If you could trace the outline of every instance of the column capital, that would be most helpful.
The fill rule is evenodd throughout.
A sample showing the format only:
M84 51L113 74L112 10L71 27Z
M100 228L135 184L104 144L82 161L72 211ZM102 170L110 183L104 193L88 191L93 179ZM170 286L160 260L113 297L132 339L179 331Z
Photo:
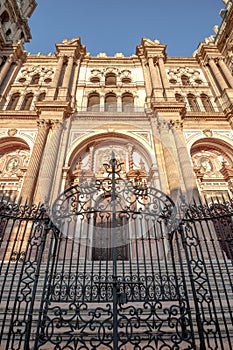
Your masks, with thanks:
M181 130L183 129L183 122L180 120L170 120L170 123L172 127L176 129Z
M170 130L172 126L170 122L171 121L163 120L158 120L157 126L158 124L158 128L160 131L163 130L169 131Z
M71 61L72 58L74 61L74 54L72 52L65 55L67 57L68 61Z
M64 125L65 124L61 121L57 119L53 120L51 120L50 123L51 130L54 131L60 129L60 128L63 129Z
M51 124L50 125L50 120L49 120L42 119L37 121L37 125L39 129L49 129Z
M159 62L163 62L164 64L164 57L165 59L164 55L160 54L159 54L155 56L154 59L154 63L158 64Z
M56 54L56 57L59 59L64 58L65 54L62 52L60 52Z

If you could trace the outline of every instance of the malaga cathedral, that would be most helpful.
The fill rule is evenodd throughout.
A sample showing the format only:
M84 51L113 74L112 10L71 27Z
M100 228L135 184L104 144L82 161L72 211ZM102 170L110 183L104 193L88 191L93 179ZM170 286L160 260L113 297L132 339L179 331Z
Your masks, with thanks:
M233 94L233 56L232 1L224 1L226 8L222 12L223 20L219 28L215 28L216 34L201 42L191 57L169 57L166 52L166 45L150 38L143 38L132 55L126 58L121 52L110 58L104 52L92 57L79 37L56 44L55 53L50 55L36 54L29 54L24 50L23 42L28 42L31 37L27 19L31 16L36 6L36 2L32 0L22 1L3 1L0 8L1 25L0 38L0 155L0 185L1 193L9 193L13 196L30 202L53 201L59 193L75 183L89 181L96 176L101 178L103 171L103 164L113 150L117 159L124 163L122 176L127 179L136 179L151 184L172 197L176 196L177 191L198 193L203 196L231 195L233 186L232 102Z
M0 0L0 349L82 350L207 349L233 350L233 344L233 200L233 0L222 0L221 23L213 28L213 34L201 42L190 57L170 57L167 53L167 45L156 39L143 37L130 57L120 53L110 56L102 52L92 57L80 37L54 43L54 54L28 54L23 45L32 39L28 22L37 5L36 0Z

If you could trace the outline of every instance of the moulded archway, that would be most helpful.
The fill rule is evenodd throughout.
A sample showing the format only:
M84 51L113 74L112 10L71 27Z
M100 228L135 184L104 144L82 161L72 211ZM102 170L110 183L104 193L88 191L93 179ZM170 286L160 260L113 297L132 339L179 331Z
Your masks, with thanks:
M206 137L205 139L201 139L195 142L192 146L190 152L191 157L193 162L194 170L198 179L198 183L200 190L207 198L211 197L215 197L228 196L231 188L229 187L231 180L232 175L231 171L233 164L233 147L226 143L222 140L216 139L212 137Z
M22 185L22 180L27 169L28 164L30 155L30 150L29 146L26 142L19 138L15 137L5 137L0 140L1 141L0 154L0 194L4 196L6 195L12 197L18 196Z
M69 181L63 184L63 189L68 186L80 176L84 179L90 179L94 177L100 177L103 170L102 164L108 162L111 157L111 153L114 152L117 159L124 164L122 177L129 179L135 179L137 173L141 180L153 182L153 174L151 173L151 169L156 163L154 152L146 142L140 142L134 137L128 135L117 133L100 133L94 135L74 144L67 155L65 165L65 169L69 169L68 173ZM160 184L158 179L158 175L156 172L156 186L160 189Z

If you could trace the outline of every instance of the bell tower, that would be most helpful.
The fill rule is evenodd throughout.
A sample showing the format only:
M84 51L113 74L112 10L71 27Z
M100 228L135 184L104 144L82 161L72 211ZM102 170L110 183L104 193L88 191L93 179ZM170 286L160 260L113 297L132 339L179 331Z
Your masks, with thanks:
M2 0L0 6L0 49L4 49L6 47L18 42L18 41L27 42L31 39L30 29L28 24L28 20L37 6L36 0Z

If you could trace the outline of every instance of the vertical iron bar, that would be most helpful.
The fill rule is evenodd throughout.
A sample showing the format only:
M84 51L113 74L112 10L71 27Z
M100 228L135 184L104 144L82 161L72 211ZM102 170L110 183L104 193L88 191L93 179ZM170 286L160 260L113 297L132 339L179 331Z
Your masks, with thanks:
M193 274L191 266L190 259L190 257L192 261L193 257L189 256L188 249L185 237L184 229L182 225L180 223L178 230L179 234L180 234L182 239L182 243L184 248L186 260L188 264L188 269L189 273L193 299L196 312L196 320L198 331L200 343L199 346L200 350L206 350L205 340L204 335L203 323L201 319L201 312L199 306L198 298L196 294L196 289L195 284L193 278ZM191 256L191 251L190 254Z
M41 242L39 249L39 253L36 270L35 274L35 278L32 290L32 294L31 298L30 305L28 312L28 318L26 326L25 335L25 341L24 350L29 350L30 348L31 333L33 317L33 313L35 301L39 278L41 265L45 246L46 238L50 228L51 223L50 218L46 224L46 222L42 223L45 225L44 229L42 233Z
M112 158L111 162L112 168L112 181L111 192L112 208L113 222L112 227L113 231L112 233L113 241L112 239L113 251L113 350L118 350L118 326L117 321L118 323L117 310L117 294L118 290L117 273L117 266L116 245L116 205L115 201L116 201L115 183L116 179L115 174L116 176L115 170L116 172L115 165L115 156L113 151L112 154Z

